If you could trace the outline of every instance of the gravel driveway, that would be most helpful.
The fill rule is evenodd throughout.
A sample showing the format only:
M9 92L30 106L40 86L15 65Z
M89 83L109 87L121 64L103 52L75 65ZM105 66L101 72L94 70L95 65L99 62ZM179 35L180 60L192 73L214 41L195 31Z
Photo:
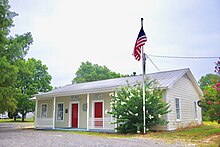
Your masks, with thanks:
M135 147L139 147L143 146L147 147L149 146L154 147L158 146L159 147L182 146L185 144L181 143L169 144L161 140L152 139L130 138L110 138L95 136L83 135L79 134L75 134L67 132L47 131L28 129L21 129L31 124L5 123L0 123L0 146L3 147L10 147L14 146L21 147L21 146L28 147L42 146L46 147L53 146L71 146L71 147L75 146L79 147L80 146L97 146L112 147L116 146L123 147L128 147L130 146Z

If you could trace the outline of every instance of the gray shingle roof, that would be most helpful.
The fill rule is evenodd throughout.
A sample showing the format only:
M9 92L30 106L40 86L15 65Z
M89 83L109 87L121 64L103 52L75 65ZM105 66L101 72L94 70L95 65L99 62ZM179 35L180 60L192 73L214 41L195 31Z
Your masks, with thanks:
M61 96L74 95L92 93L104 92L109 91L113 91L114 89L127 84L127 80L130 85L133 85L137 83L142 81L142 75L137 75L139 76L135 76L120 78L110 79L98 81L84 83L67 85L57 89L55 89L49 92L41 94L35 95L38 97L46 97ZM159 72L146 74L145 77L149 77L152 80L156 80L159 84L161 88L171 88L173 84L185 74L187 73L191 79L192 82L198 86L196 81L192 74L188 68L183 69L175 70Z

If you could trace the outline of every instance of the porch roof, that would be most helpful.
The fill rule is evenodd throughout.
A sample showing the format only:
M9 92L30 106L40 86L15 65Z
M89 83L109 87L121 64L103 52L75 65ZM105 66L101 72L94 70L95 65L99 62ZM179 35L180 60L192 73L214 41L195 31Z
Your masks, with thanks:
M113 91L114 89L127 84L127 81L130 85L134 85L138 82L142 81L142 75L136 75L138 76L133 76L120 78L110 79L98 81L84 83L67 85L51 91L46 93L38 94L35 96L39 98L44 97L64 96L73 95L83 94L92 93L97 93L104 92ZM191 72L188 68L184 69L172 70L146 74L145 77L149 77L150 80L156 80L159 84L160 87L165 89L170 88L172 88L173 84L185 74L187 74L189 78L192 82L200 94L201 91L194 77Z

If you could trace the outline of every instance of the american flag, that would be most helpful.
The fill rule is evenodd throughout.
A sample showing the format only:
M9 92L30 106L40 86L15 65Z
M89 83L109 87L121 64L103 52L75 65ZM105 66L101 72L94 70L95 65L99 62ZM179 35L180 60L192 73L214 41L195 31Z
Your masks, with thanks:
M141 47L145 45L145 43L147 40L146 34L145 33L143 29L143 26L142 26L137 38L134 49L133 54L136 60L140 61L141 57Z

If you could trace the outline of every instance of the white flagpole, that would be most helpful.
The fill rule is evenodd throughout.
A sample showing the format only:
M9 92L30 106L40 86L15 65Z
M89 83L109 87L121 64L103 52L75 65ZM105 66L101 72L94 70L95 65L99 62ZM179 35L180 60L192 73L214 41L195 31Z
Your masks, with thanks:
M143 119L144 133L143 131L144 135L146 132L146 128L145 123L146 125L145 118L146 112L145 108L146 110L145 105L145 86L144 82L145 78L145 66L144 68L145 65L144 48L142 45L142 63L143 77L143 85L142 83L143 87ZM141 18L141 27L143 27L143 18Z

